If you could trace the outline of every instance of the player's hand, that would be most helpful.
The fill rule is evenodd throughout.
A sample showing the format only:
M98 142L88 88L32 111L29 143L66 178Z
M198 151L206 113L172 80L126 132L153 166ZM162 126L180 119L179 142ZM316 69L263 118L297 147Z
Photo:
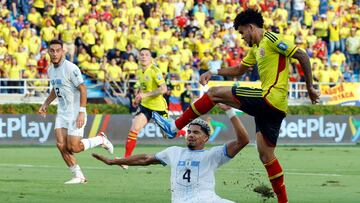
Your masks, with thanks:
M314 87L310 87L308 90L308 92L310 99L313 105L314 104L319 103L319 98L320 94Z
M44 117L46 117L48 106L49 105L44 104L39 108L38 113Z
M83 112L79 112L79 113L76 120L76 124L77 128L80 128L84 125L85 121L85 113Z
M206 72L200 76L200 84L205 85L207 84L210 79L212 75L213 74L209 71Z
M229 109L233 108L225 104L219 103L218 102L217 106L224 111L231 110Z
M94 153L92 153L92 156L97 159L108 165L110 165L110 160L107 158L101 155Z
M135 102L134 102L137 106L141 101L143 96L140 92L139 94L137 94L135 98Z

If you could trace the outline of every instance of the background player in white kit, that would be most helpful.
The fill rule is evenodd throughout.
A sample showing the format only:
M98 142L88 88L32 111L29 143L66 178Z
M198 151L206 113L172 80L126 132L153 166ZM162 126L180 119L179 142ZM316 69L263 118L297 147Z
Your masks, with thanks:
M236 139L227 143L222 146L213 147L208 150L204 150L204 144L208 141L210 133L210 128L206 122L200 119L193 120L188 127L188 133L186 139L187 148L174 146L157 153L155 155L145 154L134 155L126 158L118 159L109 159L103 156L97 154L93 154L94 157L108 165L127 165L132 166L139 165L162 164L171 166L171 181L172 203L197 203L201 202L212 203L228 203L233 201L223 199L215 194L215 178L214 173L216 169L230 160L245 146L249 143L248 133L243 126L240 120L236 115L234 109L219 103L220 108L225 110L235 130L236 135Z
M101 145L112 154L113 152L113 146L104 133L93 138L87 139L82 139L86 122L86 104L87 100L86 91L86 87L83 83L83 79L80 70L76 65L65 59L64 54L62 41L58 40L54 40L50 42L49 49L49 54L51 59L51 63L48 68L48 74L52 87L50 94L44 103L39 109L39 113L44 116L46 115L48 106L55 98L58 98L58 106L55 127L56 144L63 158L73 175L73 178L69 181L65 182L65 184L72 184L85 183L86 179L77 163L73 153L77 153L99 145Z

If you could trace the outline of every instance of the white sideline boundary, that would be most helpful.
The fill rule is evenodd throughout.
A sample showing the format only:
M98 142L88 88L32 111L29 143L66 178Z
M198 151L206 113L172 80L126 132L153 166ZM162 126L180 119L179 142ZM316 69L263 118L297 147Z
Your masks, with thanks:
M309 176L318 176L331 177L335 177L348 176L348 175L339 174L333 173L311 173L303 172L302 173L300 169L286 169L285 174L288 175ZM42 169L40 168L50 169L48 168L57 169L66 169L66 167L53 166L47 165L41 165L21 164L14 164L0 163L0 168L5 168L9 167L18 168L35 168ZM221 168L217 170L220 171L226 171L226 172L246 174L253 173L264 173L264 171L243 170L239 169L240 168L232 169L227 168L221 169ZM81 166L82 169L95 170L112 170L115 168L107 167L99 167L85 166ZM145 167L133 166L135 167L131 167L130 166L131 170L137 169L135 170L158 170L157 168L153 168ZM299 171L297 172L288 172L290 171ZM350 171L348 170L342 170L345 171ZM349 175L349 176L353 176L354 175ZM354 176L358 176L360 175L356 175Z

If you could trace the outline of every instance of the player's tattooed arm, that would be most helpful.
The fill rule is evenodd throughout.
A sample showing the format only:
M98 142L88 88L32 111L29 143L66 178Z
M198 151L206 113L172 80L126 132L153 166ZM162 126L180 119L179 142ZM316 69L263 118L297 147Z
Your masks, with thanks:
M161 95L166 93L167 91L167 87L165 83L161 84L156 90L146 93L141 93L142 98L144 97L148 97Z
M227 155L231 157L233 157L243 148L249 143L249 136L247 131L241 121L236 115L235 109L234 109L227 105L219 103L217 105L220 109L224 110L226 114L229 118L235 131L236 139L236 140L229 141L226 145L227 147Z
M230 119L235 131L236 139L227 143L227 153L230 157L234 157L239 152L249 143L249 138L248 133L240 120L237 116L234 116L230 118Z
M313 86L312 81L312 74L310 61L308 56L305 52L300 49L297 49L297 50L293 56L291 57L297 59L301 65L302 68L305 74L306 84L307 88L308 88Z
M309 93L309 96L313 104L318 103L319 101L319 96L320 96L313 86L312 80L313 80L312 74L310 61L308 55L303 51L299 49L298 49L292 57L293 58L297 59L299 62L300 63L305 75L305 79L308 93Z

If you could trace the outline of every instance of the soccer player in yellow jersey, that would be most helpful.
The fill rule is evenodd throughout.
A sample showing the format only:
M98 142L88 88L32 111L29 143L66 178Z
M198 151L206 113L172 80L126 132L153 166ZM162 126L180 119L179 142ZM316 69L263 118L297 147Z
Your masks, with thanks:
M161 70L152 63L153 61L150 50L146 48L142 48L140 51L140 62L141 68L137 71L138 80L140 87L140 92L136 95L135 102L139 105L131 125L125 146L125 157L130 157L136 145L137 136L140 131L149 121L151 118L153 110L154 111L167 118L167 105L166 101L162 95L167 92L167 87L161 71Z
M212 69L201 75L200 82L203 85L207 84L212 75L231 76L238 76L243 74L251 67L257 64L261 83L261 89L253 89L241 87L213 87L205 94L188 108L176 121L170 122L153 112L153 117L155 121L160 127L165 135L170 138L174 138L177 131L199 116L204 114L211 110L216 103L223 103L239 109L254 117L256 126L256 142L259 156L267 171L270 181L280 203L288 202L282 169L274 153L282 121L286 115L289 72L289 62L290 58L294 58L298 60L304 70L307 89L312 103L317 103L319 95L312 85L312 76L310 62L306 53L297 48L293 43L284 40L282 36L274 33L265 31L263 28L264 21L260 12L251 9L247 9L236 16L234 23L234 28L238 30L245 42L251 47L246 56L237 68L226 68L218 70Z

